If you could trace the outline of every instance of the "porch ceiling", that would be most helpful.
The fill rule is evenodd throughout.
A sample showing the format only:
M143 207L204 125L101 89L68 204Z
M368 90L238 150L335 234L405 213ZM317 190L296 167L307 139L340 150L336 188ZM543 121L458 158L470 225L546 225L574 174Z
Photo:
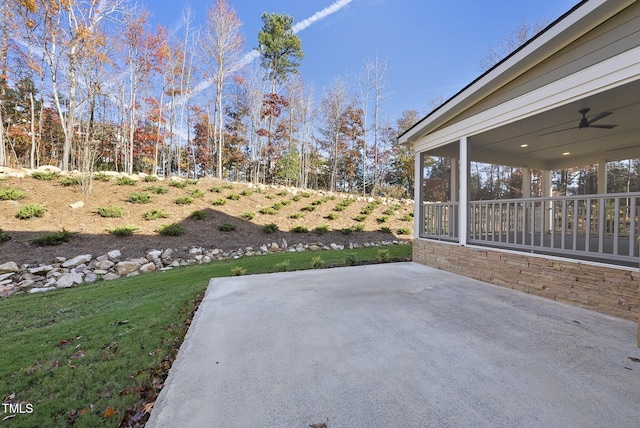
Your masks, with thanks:
M473 161L501 164L539 169L553 169L580 166L596 163L602 160L611 161L632 158L640 158L640 81L636 81L584 98L522 120L469 137L469 158ZM601 129L593 127L578 129L578 125L582 116L578 111L585 108L591 108L586 117L590 119L603 112L613 113L592 125L617 124L614 129ZM435 150L432 154L446 156L454 156L458 148L450 146Z

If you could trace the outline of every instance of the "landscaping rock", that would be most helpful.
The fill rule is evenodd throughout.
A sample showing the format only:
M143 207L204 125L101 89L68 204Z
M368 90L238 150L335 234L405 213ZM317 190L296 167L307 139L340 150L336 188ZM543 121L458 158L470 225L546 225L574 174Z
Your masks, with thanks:
M83 283L83 274L76 272L71 272L62 276L57 280L55 284L56 288L68 288L74 285Z
M16 272L20 271L18 266L15 262L11 261L1 264L0 265L0 273Z
M83 255L77 256L62 263L62 267L64 268L68 268L75 267L79 265L88 263L92 258L92 254L87 254Z
M145 273L152 272L156 270L156 266L155 263L151 262L148 263L143 265L139 268L139 272L141 273Z
M84 206L84 202L82 201L79 201L69 204L69 207L73 209L83 208L82 207Z
M103 276L102 279L106 281L116 280L121 278L121 276L115 273L111 273L111 272Z
M132 261L121 261L123 262L118 262L115 266L116 271L118 275L123 276L128 275L133 272L137 271L143 264Z
M33 288L28 291L28 293L33 294L38 293L42 293L57 289L54 287L43 287L41 288Z
M107 253L109 259L113 261L118 259L121 257L121 253L120 250L112 250Z
M107 270L111 268L115 265L115 263L109 260L105 260L97 263L96 264L96 269L101 270Z

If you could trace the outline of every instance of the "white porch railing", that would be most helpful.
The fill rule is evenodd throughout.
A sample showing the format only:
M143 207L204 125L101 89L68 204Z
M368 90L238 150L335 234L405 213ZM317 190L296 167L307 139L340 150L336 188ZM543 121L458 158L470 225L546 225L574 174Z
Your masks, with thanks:
M477 245L486 245L581 258L629 263L637 263L639 254L637 238L640 232L640 193L623 194L586 195L563 197L477 201L470 201L468 213L468 242ZM422 212L422 237L458 241L458 203L425 203Z

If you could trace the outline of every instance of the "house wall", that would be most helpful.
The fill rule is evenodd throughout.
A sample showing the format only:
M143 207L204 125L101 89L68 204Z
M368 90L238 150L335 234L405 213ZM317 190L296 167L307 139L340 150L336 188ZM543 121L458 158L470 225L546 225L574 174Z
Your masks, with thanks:
M413 261L501 286L597 311L605 314L635 321L638 320L639 269L620 267L561 258L468 246L424 239L415 239L413 243Z
M510 80L508 84L497 90L480 102L473 105L467 110L450 121L442 125L439 129L452 125L479 113L525 94L611 58L636 47L640 46L640 2L636 2L627 8L552 55L525 73Z

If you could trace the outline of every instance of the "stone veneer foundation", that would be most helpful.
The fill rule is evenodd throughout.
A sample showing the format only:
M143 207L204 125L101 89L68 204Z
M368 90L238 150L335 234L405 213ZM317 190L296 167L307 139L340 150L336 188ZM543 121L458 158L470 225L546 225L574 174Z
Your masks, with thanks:
M413 242L413 261L497 285L590 309L609 315L631 320L638 321L639 268L626 267L503 250L472 246L461 246L457 244L416 238Z

